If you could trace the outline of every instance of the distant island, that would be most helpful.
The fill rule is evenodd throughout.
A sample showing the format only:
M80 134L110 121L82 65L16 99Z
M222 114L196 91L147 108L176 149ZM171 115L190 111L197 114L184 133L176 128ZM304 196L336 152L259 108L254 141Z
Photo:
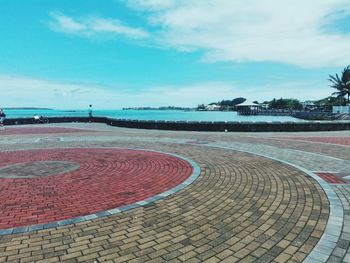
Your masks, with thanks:
M48 108L32 107L6 107L8 108L4 108L4 110L52 110L54 109Z
M163 106L161 107L136 107L122 108L122 110L178 110L189 111L193 111L197 109L195 108L184 107L170 106Z
M201 104L197 106L196 110L201 111L237 111L239 107L243 107L239 105L243 105L245 107L251 106L262 111L279 111L283 110L292 111L332 111L332 106L338 106L345 105L336 97L331 96L318 100L313 100L299 101L298 99L288 98L273 99L269 101L258 102L257 100L247 102L246 98L240 97L230 100L223 100L218 102L214 102L207 104Z

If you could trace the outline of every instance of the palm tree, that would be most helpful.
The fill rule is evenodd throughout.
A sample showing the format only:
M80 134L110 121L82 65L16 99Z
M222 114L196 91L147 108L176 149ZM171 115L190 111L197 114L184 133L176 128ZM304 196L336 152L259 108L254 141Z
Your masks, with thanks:
M348 97L348 101L349 103L350 89L350 66L349 64L342 72L342 77L340 78L337 73L335 76L329 75L329 79L327 79L331 82L330 87L334 88L338 91L332 93L332 95L337 95L337 96L340 100L340 105L343 105L343 100L345 95L349 96Z
M349 65L345 68L344 69L342 73L342 82L344 83L345 87L344 87L347 97L347 102L350 103L349 96L350 98L350 65Z
M337 73L335 76L329 75L329 79L327 79L331 82L330 87L331 87L337 90L330 95L335 95L339 98L340 102L340 105L343 105L343 101L344 97L346 94L345 88L344 84L339 77Z

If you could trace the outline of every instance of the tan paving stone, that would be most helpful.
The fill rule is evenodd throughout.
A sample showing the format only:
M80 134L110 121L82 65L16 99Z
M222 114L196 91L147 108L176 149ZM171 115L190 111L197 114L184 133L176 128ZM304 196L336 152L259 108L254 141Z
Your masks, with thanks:
M97 253L94 253L86 255L76 258L78 262L93 262L97 259L95 258L98 258L98 254Z
M24 253L12 255L7 257L6 260L9 261L13 261L18 259L18 260L22 258L30 257L31 255L31 253L29 252L25 253ZM5 262L5 258L4 257L3 262Z
M20 259L20 263L35 262L43 259L44 258L43 255L35 255L37 256L25 257L24 257Z
M27 244L18 244L14 245L6 246L6 251L17 250L25 248L27 248L30 246Z
M61 260L57 257L53 257L51 258L47 258L40 260L39 260L35 263L53 263L58 262Z
M83 254L79 251L77 252L66 254L60 257L60 261L61 259L62 261L76 258L82 255Z
M209 263L216 263L221 261L221 260L215 257L212 257L202 262Z

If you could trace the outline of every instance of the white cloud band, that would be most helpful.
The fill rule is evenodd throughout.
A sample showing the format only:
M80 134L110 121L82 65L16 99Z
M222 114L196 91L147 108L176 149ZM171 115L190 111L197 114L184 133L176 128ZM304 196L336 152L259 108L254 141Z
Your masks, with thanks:
M98 35L103 35L103 34L115 36L122 36L135 39L143 39L148 37L149 35L147 32L139 28L135 28L124 25L122 22L116 19L108 19L96 17L88 17L77 19L61 14L55 13L51 13L52 20L49 23L50 29L60 32L88 37Z
M285 98L312 99L319 99L330 95L332 89L325 87L321 89L323 83L311 83L307 81L276 83L268 83L258 88L254 87L247 87L243 88L232 83L226 82L211 82L197 83L181 86L168 86L152 87L136 92L117 86L111 87L107 87L85 84L84 83L72 84L20 76L0 75L0 106L5 107L31 107L36 106L60 109L86 109L88 104L93 104L96 109L116 109L124 107L161 106L173 106L194 107L199 104L220 101L224 99L232 99L236 97L245 97L252 101L256 100L260 101L283 97Z
M247 62L273 62L291 64L307 68L331 66L343 66L348 64L350 60L350 34L341 34L338 30L329 31L325 28L339 18L349 15L350 8L348 0L319 0L315 1L295 0L234 0L176 0L161 1L157 0L128 0L129 6L138 10L143 10L148 17L150 24L159 26L158 41L163 45L184 51L189 50L205 50L204 60L210 62L224 61Z

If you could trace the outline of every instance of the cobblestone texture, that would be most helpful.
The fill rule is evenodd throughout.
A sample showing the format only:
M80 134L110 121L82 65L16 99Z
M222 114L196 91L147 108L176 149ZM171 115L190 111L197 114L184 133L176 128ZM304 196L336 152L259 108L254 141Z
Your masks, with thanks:
M311 177L299 170L283 163L243 152L261 154L294 164L310 171L327 172L331 171L346 176L350 166L350 147L332 144L315 142L311 140L296 141L283 139L283 137L332 137L349 138L350 132L283 134L259 133L208 133L134 130L91 124L57 125L61 128L96 129L100 131L93 136L87 133L59 133L60 141L40 140L57 137L58 133L27 136L5 136L5 140L0 140L0 150L31 149L39 148L110 147L149 149L163 151L181 155L193 159L200 165L201 175L193 184L173 195L148 205L110 216L70 225L26 233L0 236L0 262L92 262L97 259L102 262L166 262L302 262L310 253L320 256L306 262L350 262L349 245L350 216L349 211L349 189L347 185L332 185L341 201L344 217L329 223L330 213L329 201L320 185ZM333 226L341 226L342 230L339 236L325 234L325 228L331 231ZM318 245L321 238L326 241L330 241L323 248ZM333 212L338 213L338 208L333 208Z
M172 156L154 152L113 149L85 149L67 148L65 149L37 150L0 152L0 167L6 164L7 171L11 168L11 174L23 175L24 165L15 165L19 162L24 162L32 168L38 167L36 174L46 174L51 176L43 176L32 178L0 178L0 229L52 222L90 214L134 203L168 190L178 185L188 178L192 172L192 166L184 160ZM80 164L80 169L73 171L69 171L63 174L57 175L58 171L49 166L31 165L40 163L45 160L50 161L64 160Z
M336 247L333 251L331 256L327 262L345 262L349 263L350 261L350 186L334 186L334 188L342 203L344 210L344 222L341 235Z

